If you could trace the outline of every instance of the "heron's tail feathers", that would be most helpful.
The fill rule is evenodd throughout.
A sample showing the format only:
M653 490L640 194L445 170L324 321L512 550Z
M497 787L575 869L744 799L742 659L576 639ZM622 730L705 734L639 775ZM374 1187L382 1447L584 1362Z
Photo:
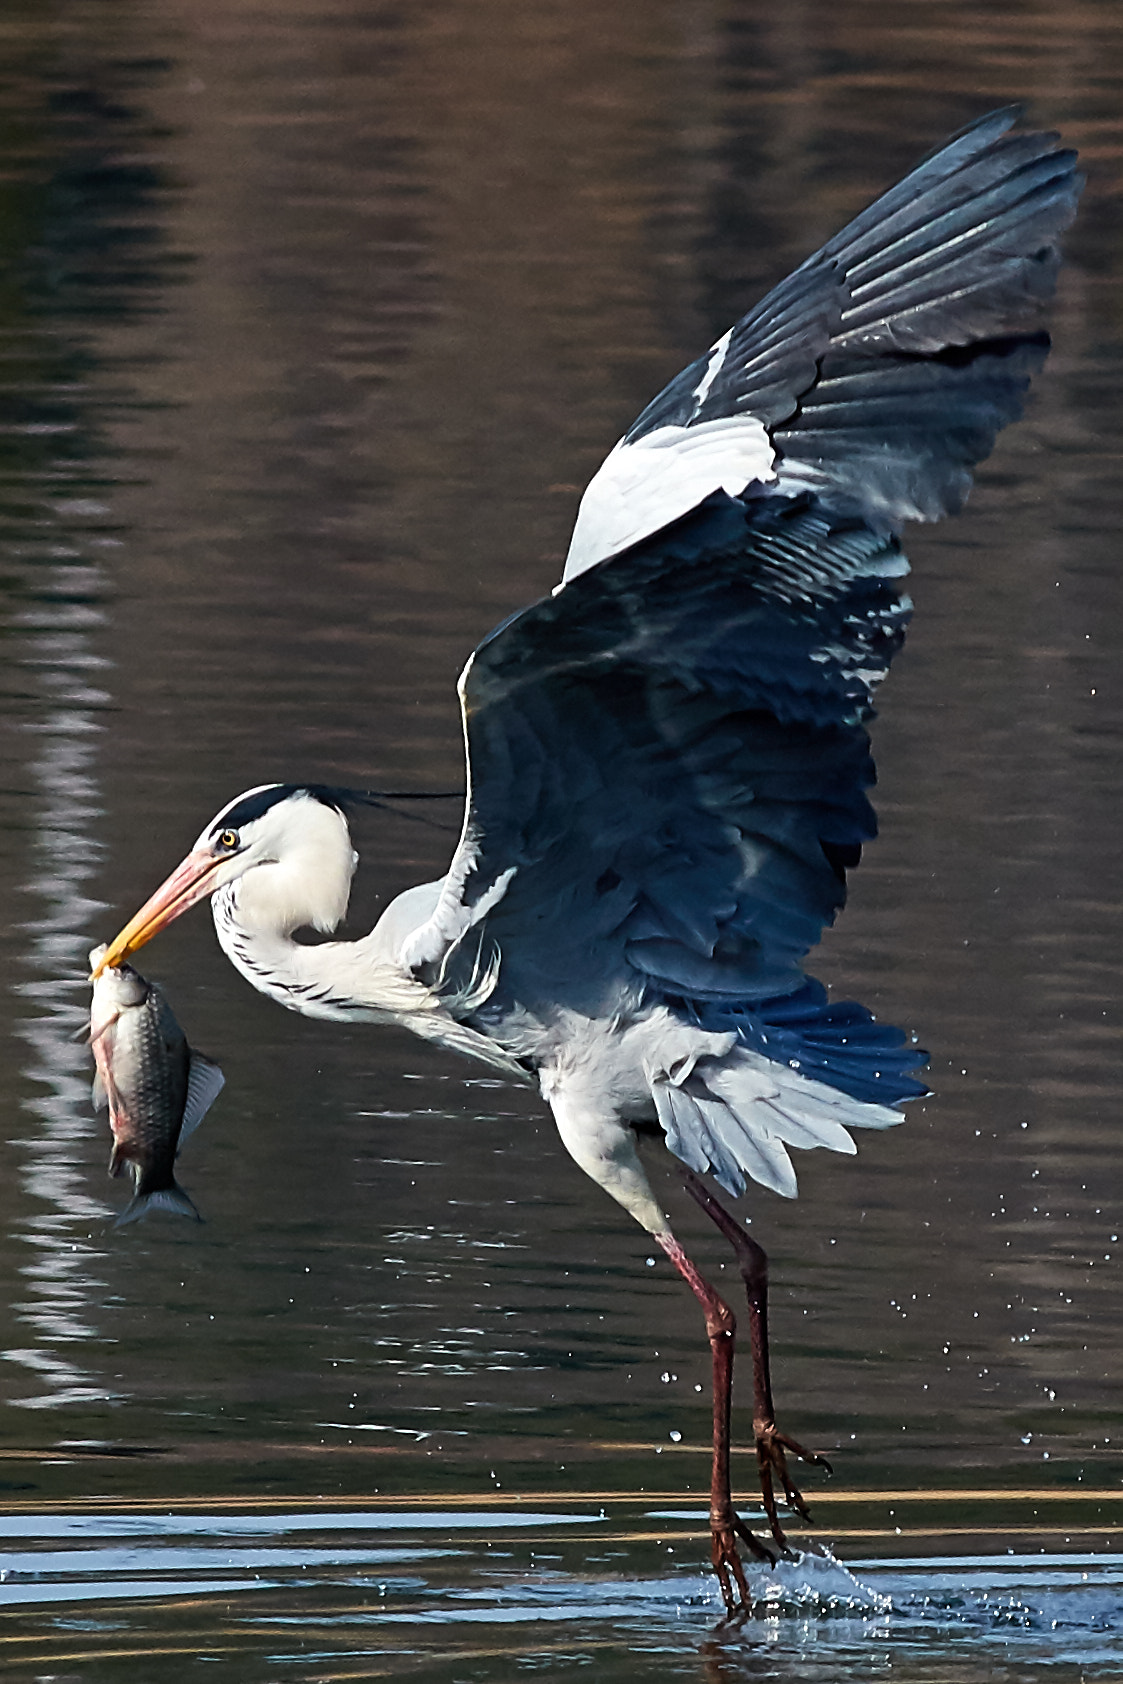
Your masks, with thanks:
M702 1057L651 1079L652 1095L669 1149L696 1172L710 1172L734 1196L744 1191L747 1177L786 1197L796 1197L798 1183L787 1149L822 1147L852 1155L857 1150L848 1130L857 1127L885 1129L903 1120L898 1104L926 1092L925 1085L906 1073L925 1062L925 1055L896 1029L877 1023L869 1012L852 1001L830 1006L821 985L811 980L796 996L751 1007L707 1009L704 1027L709 1031L735 1029L739 1040L723 1057Z

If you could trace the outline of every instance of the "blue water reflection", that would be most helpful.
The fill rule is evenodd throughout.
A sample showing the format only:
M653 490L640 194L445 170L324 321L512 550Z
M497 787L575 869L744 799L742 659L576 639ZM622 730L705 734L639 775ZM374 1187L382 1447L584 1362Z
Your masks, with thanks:
M0 1515L0 1537L86 1537L94 1539L138 1535L161 1537L184 1535L212 1536L243 1535L271 1536L305 1532L485 1530L589 1524L604 1520L605 1515L544 1513L517 1511L513 1513L469 1509L450 1511L403 1511L246 1515L126 1514Z
M825 1548L749 1571L754 1616L727 1626L711 1577L699 1569L644 1574L591 1565L588 1543L569 1548L565 1531L601 1526L611 1553L620 1519L585 1513L403 1509L399 1511L172 1514L45 1514L7 1517L2 1532L23 1546L0 1550L0 1606L10 1613L102 1601L112 1613L105 1622L56 1619L54 1632L112 1633L114 1643L158 1599L170 1620L180 1599L195 1612L212 1606L216 1625L197 1629L199 1647L226 1648L235 1629L243 1658L276 1653L273 1633L316 1634L292 1661L379 1654L381 1645L420 1644L440 1677L438 1630L462 1629L461 1644L474 1629L526 1629L528 1650L610 1640L636 1653L665 1652L669 1677L687 1677L706 1656L755 1675L763 1656L792 1667L787 1677L820 1678L832 1662L854 1677L874 1676L881 1665L924 1663L917 1677L953 1676L968 1653L980 1666L1017 1664L1067 1677L1066 1668L1095 1668L1097 1677L1123 1675L1123 1555L1020 1553L866 1558L843 1565ZM549 1554L517 1542L529 1529L547 1535ZM389 1531L411 1535L390 1547L361 1538ZM225 1612L220 1599L236 1590L240 1612ZM82 1539L83 1548L53 1548L59 1537ZM369 1648L354 1647L361 1630L370 1631ZM503 1678L499 1667L472 1676ZM345 1531L347 1544L329 1541Z
M101 1249L90 1237L112 1211L87 1174L88 1143L103 1130L90 1113L88 1051L74 1037L86 1013L85 956L91 927L106 905L92 891L105 859L103 783L113 661L103 645L122 534L113 512L114 467L106 439L106 413L127 404L119 370L107 380L91 350L90 323L121 325L151 306L154 290L169 283L152 205L162 186L161 171L141 155L150 136L143 92L156 70L98 54L81 66L37 57L34 31L23 37L13 16L0 109L5 171L0 220L5 256L0 331L0 400L0 552L7 590L5 719L15 726L5 745L2 788L19 793L18 847L6 882L23 914L4 931L12 945L13 1038L19 1043L22 1127L13 1137L23 1198L9 1229L21 1252L16 1291L6 1294L17 1329L2 1357L25 1371L15 1405L30 1411L113 1403L119 1391L100 1374Z

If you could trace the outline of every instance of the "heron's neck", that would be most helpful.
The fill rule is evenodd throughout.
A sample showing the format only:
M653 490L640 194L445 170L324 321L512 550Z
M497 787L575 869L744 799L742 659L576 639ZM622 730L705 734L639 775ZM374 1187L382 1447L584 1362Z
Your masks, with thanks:
M295 941L289 933L259 928L240 913L236 883L212 897L212 910L219 943L235 967L260 991L287 1008L312 1017L336 1021L399 1022L419 1012L430 1013L440 1006L432 991L398 963L370 935L359 940L306 944Z
M398 960L393 921L382 920L369 935L357 940L304 945L289 934L257 928L239 913L236 882L212 896L212 910L219 943L235 967L260 991L287 1008L315 1018L341 1022L397 1023L432 1041L479 1060L525 1083L530 1077L520 1060L489 1036L451 1015L440 995L419 979Z

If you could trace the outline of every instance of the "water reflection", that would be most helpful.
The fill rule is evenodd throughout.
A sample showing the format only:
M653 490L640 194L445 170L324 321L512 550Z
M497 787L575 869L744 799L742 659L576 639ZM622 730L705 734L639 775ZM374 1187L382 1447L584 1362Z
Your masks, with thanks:
M23 1006L12 1032L32 1050L22 1072L35 1091L21 1102L29 1126L11 1139L31 1208L14 1230L34 1259L19 1266L27 1296L13 1298L10 1311L33 1340L4 1350L5 1359L30 1371L45 1390L9 1400L31 1410L109 1401L116 1395L77 1354L99 1341L96 1309L106 1288L98 1266L104 1254L89 1234L110 1212L91 1188L86 1143L103 1132L90 1115L90 1055L74 1034L86 1017L85 955L92 921L105 905L89 891L103 864L101 766L110 662L98 645L107 620L107 553L120 547L105 489L96 366L82 334L93 313L127 320L139 289L153 282L151 202L159 176L136 156L148 129L143 113L126 100L129 72L112 61L89 69L89 81L79 85L57 72L38 84L16 78L8 86L4 116L23 125L23 149L2 217L10 256L2 327L9 423L3 438L4 545L14 606L8 622L11 670L19 675L8 785L21 790L22 881L13 886L28 912L9 932L23 978L12 986Z
M34 1515L0 1523L0 1602L18 1634L20 1609L103 1604L100 1618L58 1617L40 1644L56 1663L113 1654L124 1678L133 1644L139 1666L144 1633L161 1628L172 1635L181 1616L194 1619L195 1653L206 1653L218 1678L255 1677L258 1663L282 1669L279 1676L322 1677L324 1664L404 1664L434 1679L456 1678L474 1634L521 1631L522 1650L565 1678L570 1654L600 1653L603 1676L633 1678L644 1654L658 1658L659 1677L779 1677L801 1680L878 1677L887 1665L904 1678L1004 1677L1008 1665L1068 1680L1094 1666L1097 1678L1123 1673L1123 1557L1010 1553L861 1559L843 1567L827 1550L801 1554L777 1568L752 1567L753 1616L715 1628L717 1595L709 1580L666 1561L676 1545L646 1543L624 1513L403 1510L288 1513ZM472 1677L507 1678L512 1653L500 1642ZM237 1591L236 1609L217 1600Z
M24 1104L37 1125L12 1143L22 1152L24 1185L34 1200L49 1207L27 1218L21 1236L36 1258L20 1270L33 1295L13 1303L15 1314L36 1334L36 1345L5 1350L4 1356L31 1369L49 1388L40 1395L12 1400L29 1409L107 1397L111 1395L73 1360L72 1347L97 1337L89 1316L99 1283L90 1268L100 1253L81 1237L83 1228L108 1214L104 1202L93 1197L76 1144L91 1135L88 1052L75 1041L76 1001L83 982L77 977L82 927L99 906L83 891L99 864L88 827L98 814L91 733L96 727L94 714L79 710L90 702L88 681L70 688L68 712L49 715L35 731L40 743L29 767L38 796L38 830L31 853L40 870L25 886L37 914L24 926L27 966L39 979L16 985L19 994L32 1002L37 1016L16 1025L16 1032L30 1045L34 1057L24 1072L44 1091ZM56 699L66 692L56 650L51 658L52 693Z

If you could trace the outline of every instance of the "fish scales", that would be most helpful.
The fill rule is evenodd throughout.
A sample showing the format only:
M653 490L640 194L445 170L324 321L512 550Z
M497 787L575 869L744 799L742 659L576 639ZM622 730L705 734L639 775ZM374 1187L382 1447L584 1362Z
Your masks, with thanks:
M117 1222L129 1222L153 1208L168 1209L201 1221L195 1206L175 1180L174 1167L181 1138L197 1126L222 1087L224 1078L216 1065L191 1049L163 993L128 965L104 970L94 983L89 1033L96 1067L93 1094L95 1106L108 1108L113 1141L109 1167L110 1175L133 1174L134 1197ZM90 953L91 968L95 968L106 950L100 946Z

